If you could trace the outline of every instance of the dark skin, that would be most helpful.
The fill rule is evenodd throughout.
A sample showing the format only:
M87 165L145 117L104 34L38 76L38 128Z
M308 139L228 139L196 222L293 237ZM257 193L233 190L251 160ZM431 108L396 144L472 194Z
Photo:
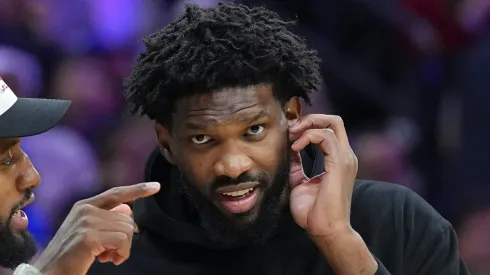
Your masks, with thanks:
M273 96L270 86L262 85L245 88L233 89L227 89L217 92L182 99L177 103L176 112L173 117L173 127L170 131L158 123L155 127L161 148L164 155L169 162L191 172L198 189L202 194L211 198L215 195L208 184L215 178L223 176L235 178L246 172L264 172L272 176L276 174L280 162L281 152L287 145L287 133L288 129L286 115L290 118L298 118L300 113L300 106L299 99L293 97L284 110ZM258 214L260 203L263 198L263 192L260 192L258 202L249 214L251 219ZM221 208L219 204L215 203L216 207ZM180 152L174 155L170 152Z
M1 220L5 222L10 217L12 208L19 204L24 199L25 193L34 188L40 184L40 178L39 174L32 164L27 155L21 150L19 138L2 138L0 141L0 182L2 183L0 189L0 214ZM15 233L19 233L14 230L12 231Z
M129 206L123 203L132 201L138 198L152 195L159 191L159 183L153 184L142 183L137 185L113 188L97 196L76 203L66 220L35 265L40 272L47 275L76 274L85 274L97 256L101 262L112 262L119 264L125 261L129 256L132 238L135 227ZM21 150L19 138L0 139L0 189L0 213L2 221L6 222L12 214L12 209L19 207L19 203L25 200L25 195L40 184L40 175L34 167L26 154ZM14 237L21 239L21 234L17 229L11 227ZM23 259L24 263L30 259Z
M213 202L212 188L209 184L215 177L226 176L233 179L246 172L262 171L274 176L277 172L282 150L291 150L289 178L290 186L289 201L291 213L297 224L305 230L337 274L374 274L378 265L361 237L350 227L350 207L353 187L357 170L357 160L350 146L342 120L338 116L318 115L301 116L301 107L299 99L292 97L283 109L273 96L271 86L265 85L258 85L245 88L231 88L185 98L177 102L176 112L173 116L173 129L168 129L157 123L156 130L162 152L167 160L187 173L191 173L196 187ZM309 144L315 144L324 154L325 173L310 179L304 173L299 154ZM248 215L255 216L261 211L255 206ZM287 143L286 133L293 144L290 147ZM260 204L264 196L260 196L256 206ZM284 202L289 198L285 195Z
M20 139L16 138L2 138L0 141L0 201L0 265L7 267L12 267L33 256L36 251L35 242L22 223L18 223L19 219L14 218L14 211L18 210L24 205L28 204L32 194L31 190L37 186L40 182L40 178L38 173L33 167L28 157L20 148Z

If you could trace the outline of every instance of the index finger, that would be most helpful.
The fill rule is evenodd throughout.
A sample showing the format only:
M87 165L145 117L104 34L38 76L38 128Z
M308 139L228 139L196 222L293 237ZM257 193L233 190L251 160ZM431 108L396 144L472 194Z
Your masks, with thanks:
M128 186L124 186L112 188L98 195L88 199L82 201L81 204L89 204L97 207L103 209L109 210L123 203L130 202L135 200L139 198L147 197L157 193L160 189L160 184L157 182L149 182Z
M309 129L324 129L329 128L333 130L338 140L342 150L347 151L351 150L347 134L344 125L342 118L340 116L332 115L314 114L306 115L300 119L298 123L290 128L289 131L293 134L299 134Z

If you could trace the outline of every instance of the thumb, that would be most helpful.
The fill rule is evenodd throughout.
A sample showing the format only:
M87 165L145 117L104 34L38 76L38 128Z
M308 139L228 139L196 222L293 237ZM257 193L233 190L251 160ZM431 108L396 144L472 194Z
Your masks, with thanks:
M132 211L128 204L121 204L111 209L110 211L112 211L127 215L132 217Z

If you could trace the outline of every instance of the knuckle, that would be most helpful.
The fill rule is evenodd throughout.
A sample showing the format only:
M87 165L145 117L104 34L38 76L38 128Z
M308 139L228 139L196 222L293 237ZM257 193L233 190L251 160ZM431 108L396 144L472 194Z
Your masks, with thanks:
M120 218L124 223L129 224L133 224L134 222L133 218L129 216L124 214L120 214L120 216L119 214Z
M92 227L93 223L93 218L91 216L87 215L83 216L78 220L78 227L81 228L88 228Z
M352 153L347 153L341 159L341 165L345 170L346 171L357 171L358 167L358 161L356 156Z
M90 248L96 245L96 241L93 232L89 229L80 229L78 234L77 241L77 242L81 244L85 247Z
M307 136L310 142L316 143L320 142L321 138L322 140L323 138L322 134L315 129L311 131L307 134Z
M328 128L324 130L325 135L327 135L329 137L335 137L335 134L333 130L329 128Z
M108 199L113 201L120 197L123 191L123 188L121 187L113 187L108 195Z
M134 232L134 226L131 224L123 223L121 226L121 231L126 234L126 237L131 237Z
M358 164L358 158L353 152L351 155L354 163L357 167Z
M343 159L343 165L347 168L353 167L352 166L353 162L351 157L349 156L345 156Z
M359 163L357 156L354 154L352 154L353 162L353 167L356 172L358 171L358 167Z
M147 185L145 184L140 184L138 185L137 186L137 191L142 192L146 192Z
M114 187L112 190L112 194L115 195L120 195L124 189L123 187L119 186L118 187Z
M81 201L76 201L78 202L74 203L73 208L77 208L80 207L80 206L85 204L85 200L79 200Z
M344 123L342 118L341 117L337 115L333 115L332 118L332 119L334 122L335 123L339 125L343 125Z
M77 216L81 217L91 215L93 212L95 207L89 204L81 204L77 206L76 205L76 210Z
M114 236L114 238L116 242L119 246L123 246L124 245L128 242L129 242L128 236L125 233L121 232L116 232Z
M308 139L314 134L315 130L314 129L311 129L307 130L303 133L299 139L302 139L306 138Z

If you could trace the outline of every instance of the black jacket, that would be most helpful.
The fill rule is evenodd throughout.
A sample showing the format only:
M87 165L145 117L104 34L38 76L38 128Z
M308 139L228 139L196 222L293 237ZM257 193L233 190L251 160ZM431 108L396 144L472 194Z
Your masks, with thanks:
M147 165L145 180L162 182L162 191L152 197L139 200L134 205L135 219L141 231L134 239L131 257L120 266L95 263L88 275L134 275L139 274L198 275L243 274L266 275L321 275L334 274L326 261L304 231L296 225L288 212L283 218L275 236L265 245L222 249L208 242L199 228L194 213L181 194L177 181L171 181L175 170L165 160L157 149L151 155ZM459 274L469 274L458 253L456 236L450 223L445 220L429 205L413 192L403 187L387 183L368 181L356 181L353 195L351 217L352 226L360 234L379 263L378 274L454 275ZM323 172L323 158L320 152L311 146L302 152L303 165L308 176L313 176Z

